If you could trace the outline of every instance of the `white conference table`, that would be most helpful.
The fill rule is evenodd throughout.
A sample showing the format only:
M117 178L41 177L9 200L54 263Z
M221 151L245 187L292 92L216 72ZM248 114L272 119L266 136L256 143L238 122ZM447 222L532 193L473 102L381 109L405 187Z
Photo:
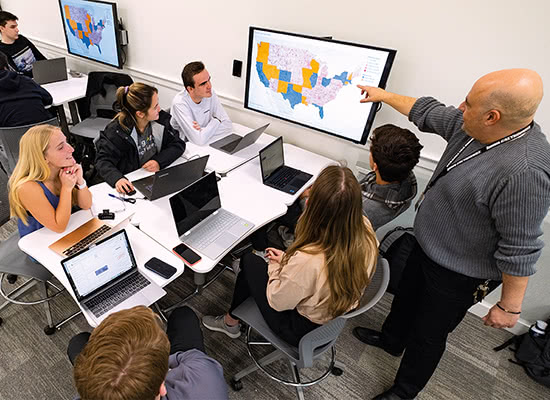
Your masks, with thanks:
M88 76L83 74L81 77L73 77L69 74L67 80L45 84L41 86L50 93L53 99L52 106L56 107L59 116L61 128L65 135L69 135L68 125L64 108L64 104L68 103L71 114L72 123L75 124L79 122L79 118L75 102L77 100L85 97L87 88Z
M212 147L208 144L201 146L194 144L190 142L186 142L186 150L184 154L185 159L195 156L201 157L206 155L210 155L206 169L216 171L219 175L223 177L233 170L240 168L240 166L246 163L258 155L259 151L275 140L273 136L263 133L256 142L242 150L232 155ZM233 123L233 131L239 135L243 136L253 130L252 129L237 123ZM223 138L223 135L210 141L210 143Z
M132 225L128 224L126 229L139 271L159 286L164 287L182 274L185 267L178 257L161 246L155 241ZM30 255L51 272L67 290L76 302L76 297L61 264L63 257L48 248L48 246L92 218L90 210L83 210L71 215L69 223L64 233L57 233L45 228L35 231L19 240L19 246L22 251ZM144 268L144 264L152 257L156 257L175 267L177 271L171 278L165 279L154 273ZM96 327L88 311L80 308L90 326ZM105 221L111 225L116 224L121 218L111 222Z

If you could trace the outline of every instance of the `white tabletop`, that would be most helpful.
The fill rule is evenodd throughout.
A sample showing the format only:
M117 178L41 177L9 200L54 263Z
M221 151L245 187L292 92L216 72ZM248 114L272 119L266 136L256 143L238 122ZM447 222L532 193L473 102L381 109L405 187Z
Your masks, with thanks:
M254 187L258 195L264 198L270 198L283 203L288 206L295 202L301 193L311 186L318 175L327 166L336 164L335 161L325 157L290 144L283 144L285 165L295 168L313 175L311 179L298 191L292 195L270 187L263 183L259 158L255 158L238 168L230 172L227 177L243 184L249 187Z
M129 224L126 228L132 249L138 266L138 270L152 281L162 287L168 284L182 274L184 270L184 265L177 256L167 250L138 229ZM34 258L50 271L60 282L67 290L76 301L76 297L61 264L61 260L64 258L48 248L49 245L86 222L91 218L91 213L87 210L83 210L71 215L69 223L64 233L56 233L46 228L40 229L20 239L19 244L20 249ZM154 273L144 268L144 264L154 256L175 267L177 271L171 278L165 279ZM82 309L84 315L91 326L95 326L95 324L89 315L88 311ZM118 219L112 223L118 223Z
M199 146L190 142L186 142L186 150L184 154L185 159L196 155L201 156L210 155L207 166L207 170L214 170L219 174L223 175L245 163L253 158L258 156L259 151L276 139L273 136L263 133L255 143L232 155L221 151L208 145L203 146ZM239 135L243 136L253 130L252 129L233 122L233 131ZM222 137L215 137L214 141L221 139Z
M223 208L254 224L254 228L247 234L249 235L256 230L286 213L287 209L286 205L274 198L264 198L262 193L257 191L256 186L248 187L228 177L218 181L221 204ZM172 214L169 202L169 196L150 202L147 207L139 207L136 216L139 220L139 226L142 231L154 238L167 249L172 249L181 243ZM198 252L202 259L190 268L195 272L204 273L211 271L229 250L220 255L217 259L213 260Z
M87 74L77 78L75 78L69 75L67 80L42 85L42 87L50 93L53 99L52 106L57 106L85 97L86 93L88 78Z

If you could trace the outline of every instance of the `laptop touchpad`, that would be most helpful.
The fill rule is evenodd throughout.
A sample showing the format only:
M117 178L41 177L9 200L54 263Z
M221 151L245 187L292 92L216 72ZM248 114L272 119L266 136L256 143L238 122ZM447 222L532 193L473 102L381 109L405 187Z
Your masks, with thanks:
M247 232L251 228L251 224L247 222L242 221L240 222L235 224L226 232L228 233L235 236L235 240L237 240Z

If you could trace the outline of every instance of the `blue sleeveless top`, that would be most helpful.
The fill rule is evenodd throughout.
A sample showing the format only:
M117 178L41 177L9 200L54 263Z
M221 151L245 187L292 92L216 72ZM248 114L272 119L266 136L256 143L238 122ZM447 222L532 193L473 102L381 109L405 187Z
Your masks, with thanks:
M28 211L27 225L25 225L19 218L18 223L18 227L19 233L21 238L43 227ZM37 182L42 188L48 200L54 209L58 209L57 208L59 201L59 197L55 195L47 188L43 182L37 181Z

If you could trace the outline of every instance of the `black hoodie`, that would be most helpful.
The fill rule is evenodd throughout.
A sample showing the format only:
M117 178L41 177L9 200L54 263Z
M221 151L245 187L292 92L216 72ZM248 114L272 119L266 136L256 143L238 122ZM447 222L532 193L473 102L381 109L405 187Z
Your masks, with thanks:
M52 118L52 114L45 109L44 107L52 104L53 99L49 93L37 84L30 78L20 75L15 72L6 70L0 70L0 127L11 127L31 124L47 120Z

